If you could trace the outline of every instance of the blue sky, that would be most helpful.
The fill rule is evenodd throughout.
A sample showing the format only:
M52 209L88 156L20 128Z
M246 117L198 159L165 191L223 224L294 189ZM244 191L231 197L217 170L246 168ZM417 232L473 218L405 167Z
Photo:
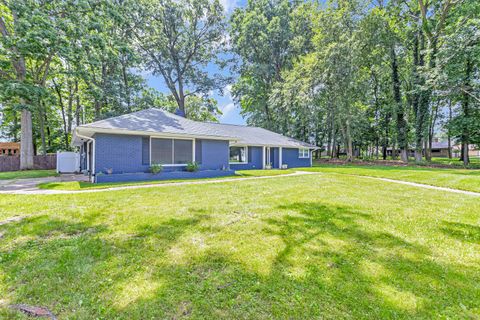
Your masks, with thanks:
M212 96L218 101L218 108L222 111L223 115L219 119L220 123L239 124L246 124L245 120L240 114L240 108L234 104L233 100L231 96L230 91L231 85L227 85L224 89L224 93L222 97L219 92L213 92ZM145 75L149 86L150 86L160 91L160 92L169 93L168 87L166 87L162 78L151 75ZM228 17L236 7L245 6L246 0L220 0L225 10ZM214 67L208 67L207 70L213 73L214 71Z

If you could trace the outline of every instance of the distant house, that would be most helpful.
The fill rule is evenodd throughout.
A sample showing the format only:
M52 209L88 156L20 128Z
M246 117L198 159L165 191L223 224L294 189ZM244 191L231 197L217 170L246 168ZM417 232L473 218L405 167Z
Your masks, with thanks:
M73 144L80 147L81 159L81 170L88 172L94 182L153 180L187 178L217 177L234 174L234 170L277 168L289 168L311 166L312 152L317 147L261 128L245 126L193 121L159 109L149 109L79 126L74 130ZM198 171L193 173L184 171L188 164L193 162L198 163ZM156 175L149 172L153 164L162 164L163 171Z
M12 142L0 142L0 156L19 156L20 154L20 143Z
M448 157L448 142L446 141L440 141L436 140L432 142L431 152L431 156L434 157ZM452 155L454 155L459 152L460 148L458 145L454 145L452 141L451 149L452 147ZM412 157L414 156L415 150L414 148L410 148L409 151L409 156ZM390 147L388 148L387 149L387 156L391 156L392 154L392 148ZM396 152L398 157L399 151L397 148Z

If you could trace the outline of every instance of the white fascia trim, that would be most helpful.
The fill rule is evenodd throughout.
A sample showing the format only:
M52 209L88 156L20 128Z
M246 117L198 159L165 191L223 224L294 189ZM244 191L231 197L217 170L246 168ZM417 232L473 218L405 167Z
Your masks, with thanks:
M255 144L235 143L231 143L230 146L242 146L261 147L280 148L293 149L297 149L302 148L314 150L319 149L319 147L311 147L297 146L285 145L281 145L261 144Z
M222 136L200 135L185 134L167 133L148 131L124 130L117 129L99 128L78 127L75 129L85 131L84 135L93 135L96 133L108 133L112 134L135 135L147 135L153 137L157 137L176 138L195 139L222 140L232 141L233 142L238 140L234 137Z

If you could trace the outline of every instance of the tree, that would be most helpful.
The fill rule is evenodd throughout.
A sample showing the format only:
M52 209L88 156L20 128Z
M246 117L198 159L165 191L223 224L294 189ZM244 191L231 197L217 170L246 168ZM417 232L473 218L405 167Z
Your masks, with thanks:
M41 1L37 4L29 1L5 1L0 6L0 28L2 53L10 62L9 68L2 72L2 97L21 111L21 136L20 169L33 169L33 141L32 112L39 107L39 101L46 95L45 86L52 62L63 42L63 39L59 30L59 25L63 23L65 16L59 12L65 12L60 8L63 4L56 1Z
M282 72L291 68L296 57L309 52L312 46L312 16L314 4L302 4L296 1L278 0L270 1L262 0L260 1L249 1L246 8L237 8L231 18L230 34L233 52L239 60L234 70L239 73L239 78L233 87L233 96L242 108L242 113L247 116L249 124L258 125L270 129L281 132L277 123L284 123L277 116L282 114L269 105L269 98L276 83L283 81Z
M476 2L464 2L445 19L445 34L438 49L438 61L434 85L437 89L439 94L451 104L449 121L447 123L447 129L450 134L461 142L461 159L464 165L468 165L470 160L468 154L470 144L480 145L480 87L479 83L480 49L480 21L474 18L480 14L480 4Z
M162 77L180 109L188 117L190 116L186 107L188 97L200 94L208 94L209 91L223 88L226 84L226 78L220 74L210 76L206 70L207 65L217 63L218 68L224 67L223 62L217 60L225 44L225 27L223 9L218 0L184 0L180 1L166 0L157 0L153 1L142 1L137 4L138 8L131 16L132 21L131 30L136 40L136 45L144 60L146 68L152 71L154 75L158 75Z

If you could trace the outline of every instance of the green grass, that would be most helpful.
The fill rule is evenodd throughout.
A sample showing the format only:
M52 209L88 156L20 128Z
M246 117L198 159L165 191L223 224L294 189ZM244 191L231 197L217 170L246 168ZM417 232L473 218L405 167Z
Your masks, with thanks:
M453 159L436 157L432 159L432 163L437 164L448 165L456 167L463 167L463 162L458 160L458 158L451 158ZM470 167L480 169L480 157L470 157Z
M55 176L59 175L54 171L56 170L27 170L23 171L18 171L0 172L0 180L18 179L33 178L41 178L46 177Z
M95 184L88 182L71 181L69 182L48 182L39 184L38 187L45 190L66 190L70 191L94 189L104 189L116 187L135 186L172 183L176 182L187 181L185 180L156 180L152 181L126 182L102 183ZM242 170L236 171L236 176L230 176L214 178L196 179L197 180L213 180L244 177L265 176L274 176L293 173L296 171L292 170L282 170L275 169L271 170ZM187 180L191 182L196 180Z
M205 185L189 185L83 194L41 195L0 195L0 221L16 215L27 216L24 220L0 225L0 319L30 319L6 306L21 303L48 307L61 319L337 319L412 319L472 319L480 317L480 198L343 175L326 174L228 182Z
M431 168L416 166L391 166L369 165L344 165L318 164L314 167L310 168L302 168L302 170L308 171L329 173L346 174L365 176L379 177L431 185L469 191L480 192L480 170L458 169Z

